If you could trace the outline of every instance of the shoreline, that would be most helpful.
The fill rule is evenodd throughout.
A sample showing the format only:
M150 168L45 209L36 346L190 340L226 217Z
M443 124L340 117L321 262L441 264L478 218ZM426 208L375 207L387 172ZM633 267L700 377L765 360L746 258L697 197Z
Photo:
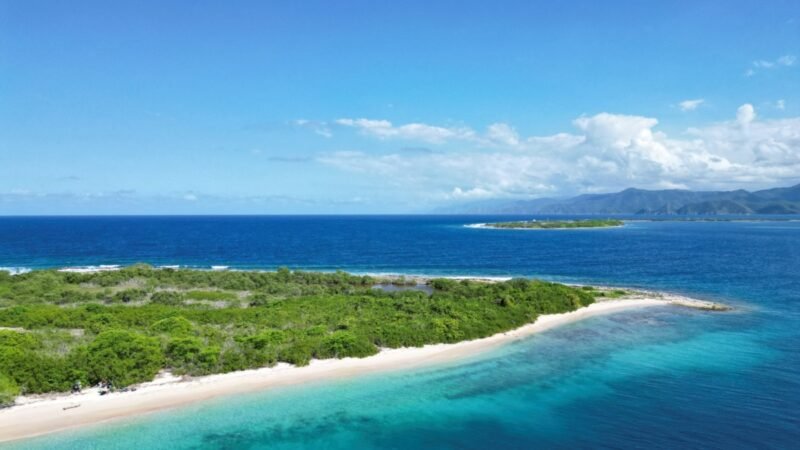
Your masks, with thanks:
M538 316L536 321L516 329L479 339L450 344L434 344L418 347L381 350L378 354L364 358L312 360L308 366L297 367L284 363L271 367L204 376L188 379L162 374L152 381L138 385L136 391L120 392L99 396L97 388L86 389L81 394L51 394L19 398L17 405L0 410L0 442L8 442L173 408L219 397L311 382L339 379L369 374L410 369L455 361L480 354L506 344L564 325L595 316L645 307L674 305L706 310L719 310L723 305L660 293L649 293L632 298L600 301L571 312Z

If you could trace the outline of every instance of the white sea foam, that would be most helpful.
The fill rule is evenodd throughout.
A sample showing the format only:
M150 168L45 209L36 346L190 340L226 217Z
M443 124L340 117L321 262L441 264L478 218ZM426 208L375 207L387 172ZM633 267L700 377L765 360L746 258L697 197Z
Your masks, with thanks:
M25 267L0 267L0 271L5 271L9 273L11 275L18 275L26 273L31 272L32 269Z
M460 274L456 275L450 274L439 274L399 272L364 272L354 271L347 273L357 276L367 276L379 278L383 277L394 278L403 277L410 280L417 279L424 280L439 279L468 280L493 281L501 282L510 280L514 278L510 276L494 276L482 275ZM333 273L333 271L320 271L324 273Z
M92 273L121 270L121 266L117 265L99 265L95 266L92 265L88 266L75 266L62 268L57 271L61 272L82 273Z
M468 224L464 225L464 227L469 228L489 228L486 223L476 223L474 224Z
M229 269L229 266L225 265L212 265L211 268L211 270L216 271L224 271Z

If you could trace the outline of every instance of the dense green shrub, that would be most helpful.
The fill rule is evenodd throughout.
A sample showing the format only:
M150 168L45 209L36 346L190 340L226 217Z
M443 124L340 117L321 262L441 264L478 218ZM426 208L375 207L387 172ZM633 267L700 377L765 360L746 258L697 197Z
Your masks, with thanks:
M89 381L95 383L102 381L111 381L118 387L151 380L158 371L163 367L164 359L161 347L157 340L138 334L123 330L110 330L100 333L88 347L87 358Z
M248 305L252 307L262 306L266 306L270 303L272 299L269 295L262 293L257 293L255 294L251 294L247 299Z
M155 333L163 333L175 335L183 335L192 333L194 329L193 323L181 316L173 316L157 321L150 326L150 330Z
M40 336L30 333L23 333L5 330L0 330L0 373L6 374L24 393L37 393L66 390L70 385L70 379L81 377L80 371L73 369L70 358L59 354L45 352L44 344Z
M127 289L120 291L113 295L112 300L114 302L120 302L124 303L135 302L144 300L147 296L147 292L141 289Z
M153 303L166 305L173 306L177 306L182 304L184 297L182 293L171 291L160 291L152 294L150 300Z
M1 408L13 405L16 397L20 392L19 388L13 379L4 374L0 373L0 408Z
M235 293L223 291L208 290L210 291L196 290L185 292L185 298L192 300L209 301L228 301L237 300L238 297Z
M213 346L209 347L204 345L200 339L191 337L182 337L171 340L167 345L166 351L167 365L177 373L185 373L196 375L211 373L215 371L219 362L219 348Z
M589 304L599 295L621 295L612 291L592 290L526 279L495 283L447 279L430 280L433 295L413 290L389 293L371 288L377 281L371 277L353 276L343 272L321 273L280 270L276 272L221 272L186 270L158 270L141 264L116 271L87 274L38 271L16 276L0 276L0 294L6 307L0 307L0 326L25 328L25 332L0 330L0 370L23 392L67 391L75 380L93 384L105 379L119 386L151 379L161 368L194 375L262 367L281 361L299 365L307 365L312 358L362 357L374 354L382 347L394 348L482 338L530 323L540 314L567 312ZM184 299L226 301L223 305L204 301L184 303ZM243 298L253 306L243 307L235 299ZM113 304L97 304L98 300L112 299Z
M266 330L256 335L243 338L239 340L254 348L261 349L271 345L275 345L282 344L285 340L285 336L283 332L279 330Z
M318 358L366 357L375 354L378 350L376 346L367 340L351 332L347 331L339 330L325 337L317 353Z
M300 341L291 346L284 347L278 355L278 359L281 361L298 366L304 366L308 365L313 356L313 351L312 347L308 342Z
M96 334L108 329L114 328L118 328L120 325L118 321L114 315L110 313L103 313L99 314L96 314L85 321L85 329Z

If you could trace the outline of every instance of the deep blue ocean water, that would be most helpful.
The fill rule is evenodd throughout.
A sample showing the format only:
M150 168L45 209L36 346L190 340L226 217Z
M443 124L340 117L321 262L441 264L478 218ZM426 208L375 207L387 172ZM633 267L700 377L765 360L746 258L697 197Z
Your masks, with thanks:
M219 264L244 269L273 269L280 266L313 270L341 269L355 272L540 277L550 280L652 288L731 303L738 309L731 313L712 313L669 307L650 308L583 320L457 363L226 397L181 408L18 442L11 447L35 448L549 448L800 448L800 222L632 222L621 228L594 230L497 230L466 228L464 224L504 219L499 217L398 216L340 217L265 217L162 217L0 218L0 266L33 268L145 262L156 265L181 265L204 268Z

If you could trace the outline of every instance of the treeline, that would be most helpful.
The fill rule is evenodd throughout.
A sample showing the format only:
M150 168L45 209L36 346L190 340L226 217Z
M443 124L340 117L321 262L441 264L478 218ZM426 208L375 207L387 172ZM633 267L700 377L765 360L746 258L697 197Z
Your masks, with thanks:
M281 361L303 366L313 358L363 357L378 353L379 349L453 342L484 337L532 322L540 314L567 312L592 303L597 292L553 283L521 279L498 283L436 279L429 282L434 294L411 290L390 293L372 288L377 279L341 273L294 272L284 269L274 272L215 272L188 270L158 270L141 265L114 272L84 274L38 271L16 276L0 275L0 326L14 329L0 329L0 404L20 393L35 393L68 390L76 380L87 386L108 381L119 387L150 380L164 367L178 374L200 375L269 366ZM70 292L72 301L64 302L64 292ZM127 291L128 301L117 296Z

